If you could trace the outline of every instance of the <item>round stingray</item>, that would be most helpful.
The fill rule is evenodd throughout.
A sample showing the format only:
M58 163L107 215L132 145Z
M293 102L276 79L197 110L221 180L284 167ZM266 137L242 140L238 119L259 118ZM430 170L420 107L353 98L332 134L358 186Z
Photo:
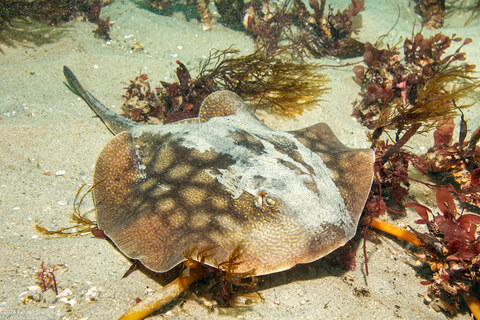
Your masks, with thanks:
M287 133L270 130L251 115L237 115L248 112L237 95L220 91L206 98L201 112L203 120L195 124L173 124L162 131L143 126L141 131L125 131L114 137L103 149L96 163L94 197L97 210L98 225L126 256L139 260L149 269L159 272L167 271L189 257L216 267L230 259L232 252L240 252L240 263L235 272L254 271L258 275L285 270L299 263L306 263L318 259L342 245L353 236L372 181L374 156L371 150L350 149L341 144L326 125L320 124L301 130Z

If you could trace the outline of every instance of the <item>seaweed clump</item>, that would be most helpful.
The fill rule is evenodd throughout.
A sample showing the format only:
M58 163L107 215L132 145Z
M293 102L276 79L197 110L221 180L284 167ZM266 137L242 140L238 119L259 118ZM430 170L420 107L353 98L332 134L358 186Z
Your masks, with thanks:
M223 23L235 30L244 30L252 36L257 49L263 48L263 54L267 56L288 48L290 55L302 59L306 56L322 57L327 55L342 58L347 58L359 56L363 53L363 43L352 38L353 34L357 32L359 24L358 14L364 10L364 0L352 0L347 9L335 11L332 6L326 7L326 0L309 0L310 7L313 11L309 10L301 0L287 0L280 4L266 0L215 0L214 2ZM188 12L193 3L196 11L192 14L202 21L204 30L209 30L216 20L208 8L209 0L200 0L193 2L187 0L184 12ZM163 14L168 14L175 9L173 0L149 0L150 6L158 10Z
M353 0L347 9L335 13L330 5L328 14L325 14L326 0L310 0L309 4L313 12L309 11L301 0L286 1L281 7L274 7L267 1L254 0L246 5L247 9L243 21L245 29L252 35L258 48L263 47L267 53L284 48L289 48L293 54L301 58L306 55L317 57L332 56L343 58L351 58L362 54L364 44L352 38L352 34L357 31L357 26L354 22L354 18L364 9L364 0Z
M406 39L403 46L403 58L399 54L399 48L387 46L387 49L378 49L368 42L365 47L364 60L367 66L354 67L355 79L362 89L359 100L354 103L354 114L362 124L372 130L370 136L376 155L374 167L374 183L365 207L365 221L367 226L391 233L420 247L415 256L430 267L432 274L422 283L429 286L424 300L436 310L448 312L453 315L458 311L462 296L469 305L472 311L480 306L478 299L477 274L479 270L480 238L477 231L480 224L480 216L473 214L464 214L457 211L453 196L473 211L480 209L480 150L478 146L480 139L480 129L475 130L467 141L467 124L463 117L462 109L475 103L472 95L480 83L474 75L475 66L465 62L466 58L461 49L470 43L472 39L462 39L454 35L449 37L439 33L426 39L419 33L410 39ZM414 207L421 218L415 223L424 224L429 228L427 234L398 228L376 218L388 211L403 214L405 207ZM439 213L433 214L432 210L416 202L404 203L411 181L418 182L436 191L436 199ZM405 144L416 134L435 128L434 136L435 144L425 154L417 155L405 149ZM423 173L436 174L442 184L434 184L415 179L411 175L410 164ZM461 113L459 142L451 143L455 126L453 118ZM452 54L444 55L453 43L461 44ZM393 142L379 139L383 133L387 133Z
M455 116L459 109L472 105L469 103L459 104L469 97L473 91L480 86L480 82L473 75L476 66L468 63L454 64L466 60L465 53L461 51L462 47L472 42L470 38L465 39L455 52L447 56L443 56L447 49L455 42L461 42L462 38L454 36L449 37L440 33L425 39L421 33L417 33L412 39L406 39L403 46L404 57L400 57L398 48L390 46L386 49L377 49L371 42L365 45L364 61L367 66L354 66L355 80L361 87L360 100L354 101L354 114L361 123L374 131L371 139L376 140L386 129L395 131L397 143L402 138L406 139L418 132L424 132L432 128L439 120Z
M313 14L309 12L301 0L295 0L295 5L297 9L298 15L306 34L304 44L312 55L316 57L321 57L327 55L342 58L350 58L362 55L364 50L364 43L352 38L352 34L358 32L354 23L354 19L360 12L364 10L364 0L353 0L347 9L334 13L331 6L327 15L324 14L325 8L325 0L318 1L310 0L309 2L310 6L313 10Z
M152 88L148 79L148 75L142 74L130 81L130 85L125 88L126 92L122 97L126 99L122 107L124 111L123 116L140 123L159 124L164 124L196 117L198 114L201 103L206 96L214 90L202 82L198 82L192 79L185 65L179 61L177 61L178 66L176 72L177 77L180 81L171 83L160 81L162 87Z
M283 57L281 50L273 55L265 56L260 49L251 54L240 56L228 57L232 54L238 54L237 50L214 51L200 68L199 78L211 79L218 88L230 90L238 94L248 103L256 108L265 109L277 114L290 117L301 115L304 111L317 103L321 95L328 89L325 85L327 81L324 75L318 72L320 65L315 63L296 62L295 60Z
M466 20L465 25L467 25L479 14L480 10L480 1L476 0L470 8L466 8L467 0L453 1L446 2L445 0L415 0L416 3L415 8L415 12L421 15L422 19L422 25L430 29L436 29L442 27L444 22L447 11L454 9L454 5L459 2L457 9L471 10L471 16ZM450 4L450 7L446 6Z
M238 56L238 50L230 48L225 50L214 50L206 60L200 63L198 76L193 78L185 65L179 61L176 73L179 82L170 83L161 81L161 87L152 88L148 81L148 75L142 74L131 81L123 96L126 100L123 106L124 116L138 122L147 123L167 123L197 117L201 104L206 96L218 90L230 90L238 94L248 103L256 108L262 108L283 116L296 116L315 104L319 99L322 93L327 90L325 86L327 79L318 71L319 65L311 63L300 63L274 55L266 57L258 50L250 55Z
M264 300L260 293L254 290L258 280L255 276L255 268L244 272L235 272L242 263L242 246L236 246L226 261L219 263L214 267L204 264L206 258L211 254L215 247L198 250L195 247L184 254L188 261L197 261L201 263L201 267L204 269L203 273L209 279L208 290L215 295L215 299L224 305L232 307L237 306L241 306L258 302ZM197 251L197 256L194 260L192 252Z
M142 319L149 315L161 307L170 302L185 291L190 285L198 280L209 278L210 282L209 288L219 287L219 290L224 303L230 306L237 306L255 303L263 299L258 292L252 293L254 287L256 283L255 274L255 270L241 273L235 272L238 267L242 262L242 246L237 246L226 261L219 263L216 268L208 265L204 264L205 260L215 248L205 248L199 251L196 247L184 253L186 259L183 263L183 268L178 277L158 291L150 295L130 308L120 319ZM197 252L196 258L192 255L195 251Z
M415 208L420 218L414 223L427 225L428 233L415 233L425 244L424 248L414 255L430 267L432 274L429 280L422 281L422 284L429 286L424 298L426 303L431 305L434 310L448 312L452 315L458 312L461 295L464 299L473 298L478 294L477 281L477 275L480 270L480 262L479 258L480 252L480 236L477 232L480 222L480 216L475 214L466 214L457 212L454 200L449 190L445 187L436 189L436 200L439 212L434 214L431 209L416 203L407 204Z
M55 266L53 266L49 268L45 266L44 262L42 262L40 266L41 270L41 271L36 272L36 277L38 281L39 286L43 292L47 291L49 289L53 289L56 295L58 295L58 288L55 273L59 269Z
M445 4L445 0L417 0L415 7L415 12L421 15L423 20L422 25L430 29L434 29L442 27L445 17L446 8Z
M435 198L438 209L435 213L430 208L418 203L406 203L405 206L414 208L420 217L414 223L426 225L427 232L421 233L409 226L409 230L375 218L369 218L371 226L377 229L395 236L418 247L412 254L421 262L428 267L431 271L421 283L429 286L424 297L424 302L437 312L448 312L453 316L459 311L461 296L477 320L480 316L480 300L478 300L478 275L480 264L480 236L477 231L480 226L480 215L458 212L451 192L454 191L451 186L436 186Z
M480 148L478 144L480 137L480 128L476 129L468 141L466 123L461 116L459 142L451 143L455 125L452 117L437 123L437 129L434 133L435 145L424 154L416 155L402 148L385 161L381 158L375 162L375 182L365 208L367 225L394 235L419 247L413 254L431 270L420 283L429 286L423 300L433 309L455 315L458 311L463 299L477 319L480 315L480 308L478 280L478 274L480 266L480 228L480 215L472 213L464 213L465 208L477 213L480 208ZM420 217L415 223L426 225L428 232L420 233L411 228L411 232L375 218L388 211L401 214L386 205L390 199L390 204L400 204L403 208L408 207L414 208ZM436 213L422 204L415 202L403 203L410 181L415 181L435 190L435 197L438 209ZM434 174L441 184L431 184L412 178L407 171L410 163L422 173ZM386 143L380 141L380 146L376 151L377 155L384 153L388 148L381 147ZM463 206L461 211L457 210L455 199L460 201Z
M467 129L467 125L462 116L460 128L460 135L457 142L451 143L455 127L453 119L437 123L437 129L434 133L434 145L425 154L411 157L411 162L415 168L425 173L434 174L442 173L444 182L456 185L455 192L459 200L473 205L480 208L480 148L477 144L480 139L480 127L473 132L469 140L466 140Z
M409 182L408 171L409 163L417 157L402 148L416 133L427 132L440 121L445 121L457 115L459 110L472 104L467 100L480 85L479 81L473 75L476 66L465 62L465 53L461 51L462 47L470 43L471 39L467 38L452 54L444 56L445 51L454 43L462 42L461 38L453 36L449 37L440 33L425 39L421 33L417 33L412 39L406 39L403 46L404 56L400 57L399 50L396 46L378 49L368 42L365 47L364 60L367 66L354 66L355 80L361 87L360 99L355 101L353 115L357 117L358 121L373 131L370 135L372 145L376 151L375 174L376 183L373 187L366 209L375 216L385 212L386 206L384 198L393 199L395 204L400 204L404 196L408 194ZM380 140L382 133L394 131L393 143Z

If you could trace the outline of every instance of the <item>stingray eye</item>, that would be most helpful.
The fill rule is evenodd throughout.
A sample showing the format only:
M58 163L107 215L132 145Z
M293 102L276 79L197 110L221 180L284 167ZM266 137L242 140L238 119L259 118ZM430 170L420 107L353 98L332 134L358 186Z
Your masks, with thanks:
M266 205L269 207L273 207L275 204L275 200L273 198L267 197L266 196L265 201Z
M273 207L275 204L275 200L267 195L266 191L259 191L257 195L257 200L256 205L261 208L264 207Z

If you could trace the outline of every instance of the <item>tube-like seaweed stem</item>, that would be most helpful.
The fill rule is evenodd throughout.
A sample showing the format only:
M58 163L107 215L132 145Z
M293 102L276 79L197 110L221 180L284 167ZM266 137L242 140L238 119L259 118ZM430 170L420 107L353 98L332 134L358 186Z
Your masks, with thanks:
M191 260L184 261L186 268L182 271L181 275L160 290L135 305L119 318L119 320L138 320L143 319L161 307L175 298L188 288L189 285L195 281L202 278L206 275L205 270L201 263Z
M388 222L380 220L376 218L372 218L370 221L370 225L374 228L382 231L397 237L401 239L409 242L416 246L421 246L425 243L416 235L412 232L404 228L398 227Z
M415 123L417 124L413 124L411 128L407 130L399 140L391 147L385 152L382 158L383 162L389 161L388 160L388 159L400 150L416 132L420 129L421 125L421 123Z
M417 246L424 245L424 242L417 237L414 233L403 228L400 228L390 223L375 218L371 218L370 224L372 227L395 236L399 238L409 242ZM473 294L467 292L462 294L462 297L468 306L470 310L476 319L480 319L480 300Z
M471 294L467 292L467 293L462 294L462 297L468 306L470 310L475 317L476 319L480 319L480 300L473 294Z

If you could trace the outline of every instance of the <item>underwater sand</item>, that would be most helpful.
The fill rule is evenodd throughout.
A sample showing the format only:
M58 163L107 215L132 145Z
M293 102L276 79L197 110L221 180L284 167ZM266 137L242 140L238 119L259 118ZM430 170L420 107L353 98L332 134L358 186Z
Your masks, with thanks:
M91 183L94 164L102 148L112 136L86 105L65 87L62 66L68 65L88 90L107 106L118 112L122 103L121 95L126 84L141 72L147 73L155 86L160 80L175 81L175 60L182 60L193 72L199 61L213 48L221 49L233 45L246 53L252 52L253 43L243 32L236 32L217 24L209 31L203 31L200 23L195 19L187 21L180 12L170 17L157 15L137 6L131 1L118 0L102 10L102 15L114 21L110 44L93 37L94 24L80 22L70 23L64 27L62 36L38 47L23 45L3 48L5 52L0 59L0 319L116 319L132 305L136 297L141 298L164 285L138 270L122 280L122 276L131 263L107 242L90 236L46 239L34 229L36 222L53 229L71 225L70 214L75 193L82 183ZM369 276L365 275L364 261L360 242L356 271L348 272L321 259L313 263L298 266L285 272L260 277L258 288L266 301L251 306L239 308L219 308L211 311L190 295L154 314L150 319L398 319L448 319L445 314L435 312L422 302L426 287L420 284L419 268L400 242L381 235L376 242L367 241ZM353 147L368 147L364 129L351 118L352 104L360 88L352 81L351 67L325 70L331 80L331 89L316 108L295 119L281 119L263 114L258 115L270 126L281 131L306 127L317 122L327 122L342 142ZM398 14L397 5L394 1L366 1L359 40L374 42L378 36L391 28ZM443 33L472 37L475 42L465 47L468 61L480 65L480 39L479 18L464 28L463 23L468 15L447 17ZM30 294L40 294L32 288L38 284L34 273L40 271L41 261L48 265L61 265L56 273L59 291L70 290L62 301L50 290L42 294L43 302L22 304L21 300ZM414 21L418 21L412 2L400 1L400 20L384 42L394 43L402 36L410 36ZM431 190L412 184L410 199L433 206ZM471 133L480 123L480 108L475 107L466 112ZM414 151L431 146L433 138L429 135L415 140L409 145ZM396 224L412 224L416 214L412 213L405 218L396 219ZM144 44L144 52L131 52L130 48L134 41ZM471 319L467 310L462 310L454 319ZM84 213L93 207L88 196L82 208ZM345 9L349 1L327 1ZM335 59L322 59L323 64L336 64ZM88 217L95 217L91 210Z

